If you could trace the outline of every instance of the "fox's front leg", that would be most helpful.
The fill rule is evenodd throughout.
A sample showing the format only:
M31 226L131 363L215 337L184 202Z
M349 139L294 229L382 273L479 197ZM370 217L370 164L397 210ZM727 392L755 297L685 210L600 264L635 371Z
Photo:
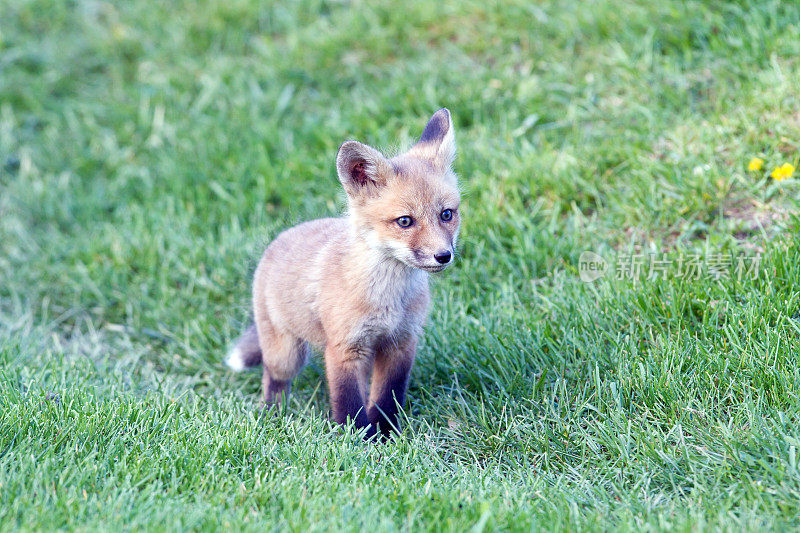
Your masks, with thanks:
M416 340L412 339L400 344L388 344L377 351L375 358L372 377L368 414L369 421L377 426L383 436L389 436L392 431L399 431L398 410L404 405L410 372L415 358Z
M375 429L370 422L367 415L365 404L366 383L369 372L369 362L360 354L332 346L328 346L325 351L326 374L329 387L333 419L340 424L346 424L349 420L353 421L356 429L367 428L366 438L372 437L375 433Z

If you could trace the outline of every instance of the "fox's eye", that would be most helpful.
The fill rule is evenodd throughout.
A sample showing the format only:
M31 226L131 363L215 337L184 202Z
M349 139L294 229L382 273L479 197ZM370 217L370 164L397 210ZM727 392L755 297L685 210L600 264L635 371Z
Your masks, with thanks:
M395 220L397 224L401 227L405 228L410 227L413 223L413 218L409 216L401 216Z
M441 221L448 222L453 219L453 213L451 209L444 209L440 214Z

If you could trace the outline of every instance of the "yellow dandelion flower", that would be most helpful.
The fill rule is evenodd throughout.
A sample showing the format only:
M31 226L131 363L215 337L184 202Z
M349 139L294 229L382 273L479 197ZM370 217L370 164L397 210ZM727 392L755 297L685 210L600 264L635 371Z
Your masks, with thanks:
M795 171L795 167L789 163L785 163L780 166L775 168L770 175L774 179L777 181L781 181L791 177Z
M757 157L753 157L749 162L747 167L749 171L756 171L761 170L762 166L763 168L764 160L762 159Z

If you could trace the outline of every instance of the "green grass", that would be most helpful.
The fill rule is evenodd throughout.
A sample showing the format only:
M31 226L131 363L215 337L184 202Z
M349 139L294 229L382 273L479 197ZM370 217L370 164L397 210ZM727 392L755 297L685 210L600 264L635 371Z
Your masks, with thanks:
M786 161L800 167L800 5L776 0L711 2L688 1L412 2L346 2L174 1L0 0L0 530L237 529L256 530L754 530L800 528L800 239L796 236L800 181L768 179L769 170ZM331 425L320 360L300 374L290 405L280 417L258 417L258 374L232 375L220 364L224 351L248 320L250 275L266 241L295 222L341 212L344 200L333 169L336 148L349 137L388 149L412 143L431 113L443 105L452 111L460 150L456 165L464 191L462 241L457 264L434 281L432 313L412 377L403 437L384 445L366 444ZM607 257L650 253L674 261L695 255L761 256L756 276L688 279L672 270L662 279L580 281L578 256L586 249ZM754 155L768 161L759 173L745 169Z

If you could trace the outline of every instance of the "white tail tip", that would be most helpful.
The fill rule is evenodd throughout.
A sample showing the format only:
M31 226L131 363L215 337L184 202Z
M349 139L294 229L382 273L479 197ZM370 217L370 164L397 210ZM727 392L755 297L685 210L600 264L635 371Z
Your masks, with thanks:
M234 347L225 358L225 364L231 369L236 372L241 372L247 369L244 363L243 354L239 348L240 347Z

